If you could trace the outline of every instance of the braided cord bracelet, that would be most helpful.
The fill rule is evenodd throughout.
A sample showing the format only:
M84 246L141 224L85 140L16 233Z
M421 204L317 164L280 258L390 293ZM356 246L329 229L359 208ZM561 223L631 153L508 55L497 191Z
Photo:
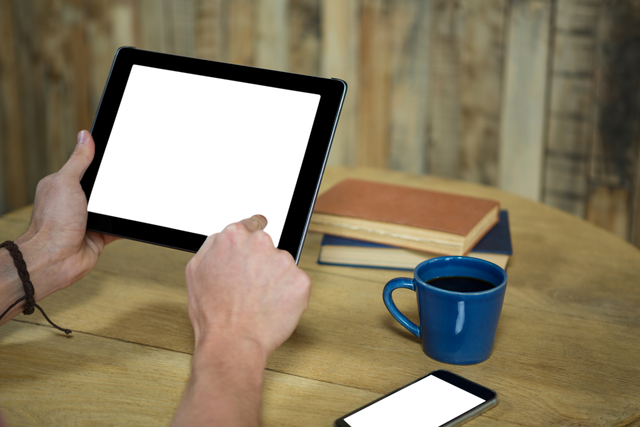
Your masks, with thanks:
M35 291L32 283L30 280L30 276L22 254L17 245L12 241L5 241L0 246L0 248L6 248L13 259L14 264L18 272L18 275L23 284L25 296L20 298L11 305L5 312L0 315L0 319L19 303L25 300L23 314L30 315L34 312L34 308L38 309L49 323L58 330L62 331L66 334L72 333L71 330L61 328L51 321L39 305L35 301L34 297Z

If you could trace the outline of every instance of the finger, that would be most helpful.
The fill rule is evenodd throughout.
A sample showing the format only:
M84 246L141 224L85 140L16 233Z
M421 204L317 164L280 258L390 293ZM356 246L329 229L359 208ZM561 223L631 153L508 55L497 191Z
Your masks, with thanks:
M267 218L262 215L253 215L251 218L245 219L239 222L246 227L249 232L253 232L259 230L263 230L267 225Z
M266 226L268 222L265 216L261 215L253 215L252 217L243 220L238 223L243 224L249 232L253 232L259 230L263 230ZM198 252L205 251L214 244L215 240L219 233L215 233L207 237L207 238L203 244L200 248Z
M76 177L80 181L93 159L95 150L95 145L91 135L87 130L83 130L78 133L77 140L77 144L71 156L61 170L62 171Z

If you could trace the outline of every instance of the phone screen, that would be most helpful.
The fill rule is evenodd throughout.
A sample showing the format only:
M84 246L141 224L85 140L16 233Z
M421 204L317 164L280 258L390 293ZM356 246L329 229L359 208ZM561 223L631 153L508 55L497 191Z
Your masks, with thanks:
M480 401L439 381L433 377L417 384L402 394L402 398L392 398L351 419L352 424L357 427L375 425L374 423L391 423L388 425L401 425L405 426L418 425L423 426L436 424L479 403Z
M440 426L462 415L491 401L495 401L496 396L494 392L447 371L436 371L344 417L337 425L352 427L378 427L394 425L405 427L435 427ZM466 383L473 384L473 388L466 387ZM448 381L449 377L455 378L453 382ZM482 393L478 393L478 388L482 389Z

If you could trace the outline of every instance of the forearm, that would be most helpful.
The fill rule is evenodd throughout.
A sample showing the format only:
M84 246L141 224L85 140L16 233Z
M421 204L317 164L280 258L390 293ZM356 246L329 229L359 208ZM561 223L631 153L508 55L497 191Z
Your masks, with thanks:
M45 245L39 244L38 239L25 235L13 240L18 246L23 255L35 292L34 298L37 302L66 285L66 279L61 273L60 260L55 259L55 255L49 253ZM24 287L20 279L12 257L6 249L2 248L0 252L0 315L14 302L25 295ZM0 325L5 323L23 311L24 302L21 301L0 320Z
M247 426L259 426L263 379L267 356L263 349L257 342L214 338L197 345L193 356L191 377L174 419L172 426L202 425Z

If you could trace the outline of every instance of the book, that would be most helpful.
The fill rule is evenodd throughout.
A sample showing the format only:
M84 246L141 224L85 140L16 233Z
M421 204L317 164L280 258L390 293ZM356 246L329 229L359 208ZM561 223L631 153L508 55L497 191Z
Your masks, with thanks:
M395 269L404 270L413 270L420 262L440 255L401 248L380 244L328 235L324 235L321 244L321 248L318 260L318 264L371 268ZM468 256L483 259L494 263L506 270L509 259L513 252L512 248L509 223L508 212L504 209L500 214L500 222L469 252Z
M309 231L434 253L446 255L465 255L498 221L500 206L498 201L395 185L352 179L345 179L318 197L309 227Z

